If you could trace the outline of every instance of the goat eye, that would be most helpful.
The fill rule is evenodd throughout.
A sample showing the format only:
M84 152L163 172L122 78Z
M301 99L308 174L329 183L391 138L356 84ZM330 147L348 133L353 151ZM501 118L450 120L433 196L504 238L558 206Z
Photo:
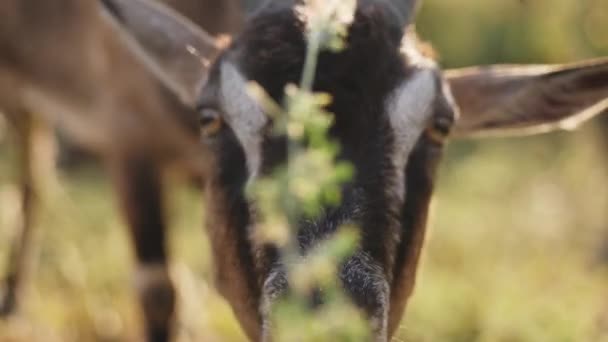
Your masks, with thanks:
M219 133L222 129L224 125L223 119L220 114L217 110L209 109L204 109L200 111L200 132L203 137L211 137Z
M452 112L447 113L441 113L445 115L436 115L432 123L427 129L427 135L430 139L436 143L441 144L445 143L449 135L451 130L454 123L454 116Z

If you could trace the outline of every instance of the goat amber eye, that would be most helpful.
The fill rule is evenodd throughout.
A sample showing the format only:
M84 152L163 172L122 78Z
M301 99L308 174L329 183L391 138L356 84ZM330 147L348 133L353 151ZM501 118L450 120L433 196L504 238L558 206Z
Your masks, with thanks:
M202 136L206 137L210 137L215 135L219 133L223 127L224 123L219 113L215 110L210 109L206 109L201 111L200 122L200 132Z
M436 128L432 126L427 128L427 137L434 142L438 144L443 144L447 138L447 134L443 131Z
M444 144L448 137L454 123L453 113L449 111L450 115L437 115L431 124L427 129L427 135L430 139L436 143L440 144Z

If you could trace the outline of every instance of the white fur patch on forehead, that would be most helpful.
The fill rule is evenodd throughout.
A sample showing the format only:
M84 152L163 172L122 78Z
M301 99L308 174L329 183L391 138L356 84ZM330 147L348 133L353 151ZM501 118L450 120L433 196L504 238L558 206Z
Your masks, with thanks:
M402 197L404 193L403 173L409 156L421 134L426 127L433 113L433 104L438 91L435 76L435 69L430 69L426 68L417 70L397 88L389 98L387 105L387 111L395 140L395 144L392 159L394 165L399 174L397 181L396 179L398 195Z
M339 24L347 26L353 23L355 18L355 14L357 3L356 1L341 1L340 5L336 7L337 4L329 5L324 1L307 1L305 2L292 0L292 7L295 15L305 26L309 32L316 21L317 23L321 17L332 17L333 20ZM289 2L284 0L286 4Z
M225 115L225 120L234 132L245 153L250 179L255 177L259 171L262 161L262 130L267 122L267 117L259 105L247 92L247 81L243 76L231 62L225 60L220 67L221 76L220 85L220 102Z
M415 31L413 27L405 34L401 43L400 52L407 58L409 65L420 68L431 68L433 69L437 67L436 63L433 59L426 56L420 51L419 46L419 41Z

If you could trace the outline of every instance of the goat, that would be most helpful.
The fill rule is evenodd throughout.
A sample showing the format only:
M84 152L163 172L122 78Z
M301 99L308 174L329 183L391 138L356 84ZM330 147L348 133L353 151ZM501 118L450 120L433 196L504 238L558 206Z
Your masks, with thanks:
M457 139L488 134L530 134L571 126L602 112L608 105L608 60L600 60L565 66L498 66L441 72L435 62L420 53L410 26L417 2L404 0L360 0L348 35L346 50L336 53L325 52L320 57L314 89L330 93L335 101L328 108L334 114L331 135L342 147L340 158L354 164L356 177L342 189L344 203L336 208L326 208L326 214L314 222L300 224L297 238L302 255L346 221L357 223L363 238L355 254L345 261L339 272L344 290L368 316L374 341L386 341L394 334L414 285L418 260L424 239L428 209L434 186L435 172L450 130ZM253 205L245 196L245 185L268 172L286 160L286 139L272 138L266 134L272 124L257 101L248 95L246 88L248 81L258 82L276 102L282 103L284 85L299 81L307 44L305 33L306 19L296 13L296 1L268 1L249 18L242 31L210 64L200 62L205 55L190 48L203 44L193 39L203 34L192 34L193 25L166 8L141 0L101 0L130 45L157 77L176 93L197 101L191 106L199 112L203 142L215 157L217 164L206 178L207 225L217 272L217 286L231 305L247 335L254 341L271 340L268 307L289 288L277 246L256 243L250 236L256 227ZM182 45L181 49L162 50L158 47Z
M210 35L220 38L224 36L229 36L239 31L244 20L240 0L157 0L164 2L189 19L204 28ZM76 159L85 151L80 151L77 146L72 146L69 141L60 140L60 154L59 159L65 157L65 162L69 167L72 153ZM66 152L64 156L62 152Z
M14 312L22 285L31 242L31 229L36 197L35 188L32 183L32 122L38 114L50 125L57 125L79 144L97 153L104 161L118 194L120 206L129 226L137 260L140 265L137 280L147 327L149 340L166 340L169 332L161 329L168 326L173 309L173 290L168 279L164 238L165 222L161 199L162 191L161 180L162 168L168 163L179 161L195 172L203 172L205 162L200 162L197 142L195 112L183 104L149 73L119 38L111 25L100 17L100 6L94 1L66 0L43 2L35 0L8 0L0 3L0 100L0 109L15 133L20 154L22 205L23 220L10 257L4 297L0 303L0 316ZM234 1L222 1L223 7L198 13L189 13L205 27L205 21L214 22L208 27L211 32L223 33L237 30L242 17ZM171 5L184 9L194 5L213 9L219 1L170 0ZM208 46L212 40L208 34L197 37Z

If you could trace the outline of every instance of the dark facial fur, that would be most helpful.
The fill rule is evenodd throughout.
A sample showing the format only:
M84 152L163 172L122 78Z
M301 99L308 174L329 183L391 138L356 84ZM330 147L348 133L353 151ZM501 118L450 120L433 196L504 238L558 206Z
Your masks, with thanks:
M397 245L401 239L401 216L402 198L397 198L389 189L395 185L399 172L395 169L392 158L395 142L386 107L389 96L411 73L406 60L399 52L401 30L386 19L386 10L378 5L366 5L359 8L348 36L347 48L339 53L323 52L320 56L313 90L331 94L334 100L329 109L335 115L330 134L341 146L340 158L353 164L356 171L354 179L343 187L343 203L336 207L326 207L319 219L302 221L299 227L298 239L303 256L320 241L333 233L344 223L353 223L360 227L362 237L359 251L343 265L340 275L346 289L356 303L374 319L383 320L387 314L389 291ZM304 24L298 19L293 10L282 7L271 7L250 21L243 32L215 66L203 95L205 106L210 106L209 100L217 97L220 64L225 60L235 64L244 77L259 83L277 103L282 103L284 89L287 83L297 84L300 80L307 47ZM243 149L228 126L215 140L220 160L217 190L229 194L227 200L235 206L229 215L239 215L242 226L229 227L242 233L254 225L253 207L246 202L244 189L247 177L247 167ZM272 246L255 246L251 240L239 242L240 253L255 261L255 268L261 271L262 277L247 276L248 282L256 281L255 292L261 291L262 296L275 298L288 287L277 249ZM261 172L266 174L285 160L286 139L265 137L263 141L263 158ZM386 328L382 323L374 323L374 329L380 331ZM323 301L316 295L313 302Z

